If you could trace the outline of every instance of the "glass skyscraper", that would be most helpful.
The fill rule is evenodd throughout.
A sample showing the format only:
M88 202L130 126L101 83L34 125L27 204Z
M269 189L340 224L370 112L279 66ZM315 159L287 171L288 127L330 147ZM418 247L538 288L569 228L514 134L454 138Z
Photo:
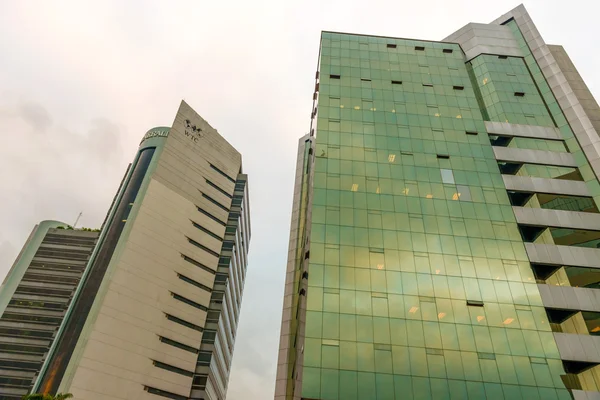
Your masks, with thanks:
M600 217L598 206L600 199L600 110L562 47L546 45L522 5L489 24L469 24L440 42L322 32L310 134L300 138L275 396L275 400L430 399L600 399Z

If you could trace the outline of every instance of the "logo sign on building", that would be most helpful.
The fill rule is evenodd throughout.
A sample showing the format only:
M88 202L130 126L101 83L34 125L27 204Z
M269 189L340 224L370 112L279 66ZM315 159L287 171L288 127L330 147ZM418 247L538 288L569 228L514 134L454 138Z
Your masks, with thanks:
M169 133L170 128L166 127L159 127L151 129L144 135L140 143L140 146L145 140L156 137L167 137Z
M189 139L196 143L204 136L204 134L203 130L195 125L192 125L191 121L187 118L185 121L185 126L184 133L186 137L191 138Z

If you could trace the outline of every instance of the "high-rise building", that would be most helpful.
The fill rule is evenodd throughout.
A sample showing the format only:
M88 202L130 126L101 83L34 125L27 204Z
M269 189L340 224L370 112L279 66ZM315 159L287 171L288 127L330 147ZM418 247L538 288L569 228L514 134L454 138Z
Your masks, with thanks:
M46 393L69 392L77 399L188 399L221 400L225 398L246 271L250 229L247 175L243 174L241 154L183 101L171 127L157 127L147 132L113 202L80 286L35 384L34 391Z
M275 397L279 400L426 399L600 399L600 186L600 109L562 47L546 45L522 5L489 24L469 24L440 42L329 32L322 33L310 134L300 140L296 177Z
M33 230L0 288L0 399L17 400L29 392L41 367L73 296L98 237L98 232L86 230L71 229L67 224L56 221L41 221Z

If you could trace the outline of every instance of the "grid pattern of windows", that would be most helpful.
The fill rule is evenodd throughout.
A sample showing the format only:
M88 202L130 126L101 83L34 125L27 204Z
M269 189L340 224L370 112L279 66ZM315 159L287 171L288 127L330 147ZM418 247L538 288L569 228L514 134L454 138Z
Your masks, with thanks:
M313 187L309 266L301 397L313 399L447 399L570 398L560 378L564 370L490 142L487 135L469 135L465 132L485 132L484 119L459 47L449 44L327 33L322 38ZM490 62L507 64L507 70L477 64L499 82L493 93L485 93L487 114L515 123L526 123L525 112L534 114L536 125L552 125L552 120L540 99L529 95L537 90L532 80L520 79L526 68L522 60L490 58Z
M523 124L547 126L554 126L554 122L543 101L523 59L519 57L509 57L505 59L501 59L494 55L483 54L470 61L473 73L473 81L477 82L481 96L482 108L486 111L488 119L494 121L509 122L515 124Z

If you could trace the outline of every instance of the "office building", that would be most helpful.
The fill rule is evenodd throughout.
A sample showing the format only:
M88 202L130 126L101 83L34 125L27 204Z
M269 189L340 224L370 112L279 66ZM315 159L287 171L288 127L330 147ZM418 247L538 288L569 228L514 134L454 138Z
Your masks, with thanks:
M275 397L279 400L426 399L600 399L600 215L597 210L600 199L600 109L562 47L545 44L523 5L518 7L489 24L470 23L440 42L328 32L322 33L310 132L299 144Z
M77 399L193 399L216 400L225 398L246 271L250 229L247 177L242 171L241 154L183 101L171 127L157 127L147 132L114 200L87 268L79 293L75 297L34 386L34 391L46 393L69 392Z
M55 221L43 221L35 226L0 288L0 398L8 400L17 400L29 392L42 365L44 358L52 343L57 329L61 323L73 296L98 237L98 232L70 228L68 224Z

